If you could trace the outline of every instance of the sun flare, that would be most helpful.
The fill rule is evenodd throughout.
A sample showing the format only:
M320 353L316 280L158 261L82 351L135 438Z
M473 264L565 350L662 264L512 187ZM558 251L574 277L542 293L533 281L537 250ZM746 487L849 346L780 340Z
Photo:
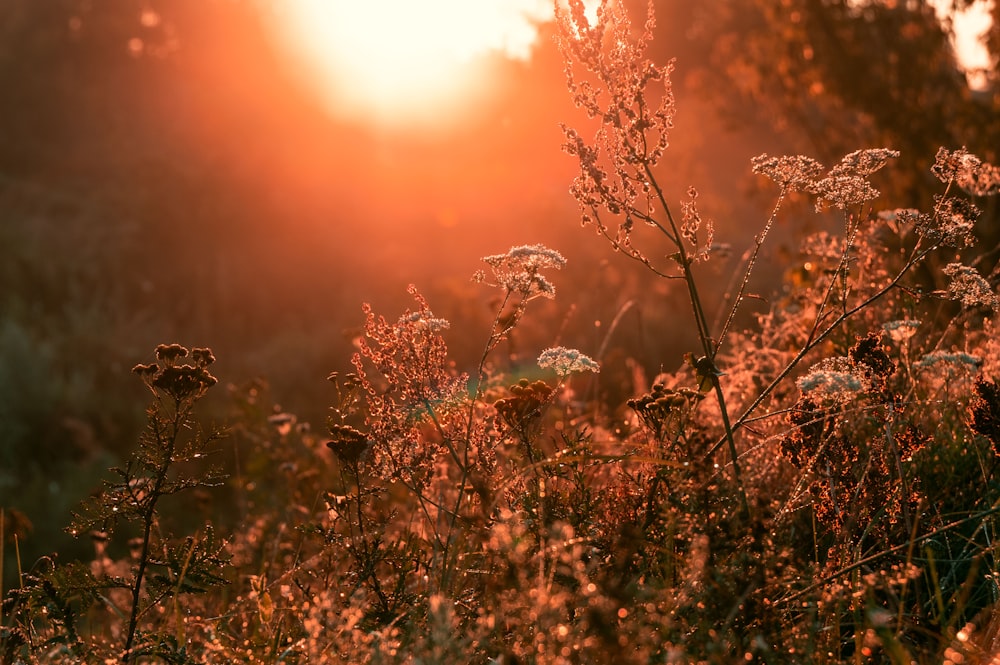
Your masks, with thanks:
M325 98L332 111L342 115L371 117L390 122L417 120L441 116L485 89L483 56L493 53L516 59L527 59L537 38L537 24L552 17L552 6L550 0L367 0L284 0L279 15L279 35L305 82Z

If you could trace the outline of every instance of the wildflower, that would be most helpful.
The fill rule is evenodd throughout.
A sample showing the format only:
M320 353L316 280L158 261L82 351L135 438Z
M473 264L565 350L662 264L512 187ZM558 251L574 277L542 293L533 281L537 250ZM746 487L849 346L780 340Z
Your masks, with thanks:
M907 341L915 334L921 323L915 320L895 320L883 324L882 328L895 343L902 343Z
M206 369L216 359L209 348L197 348L191 353L196 365L186 364L176 365L177 359L187 357L189 353L188 349L179 344L159 344L155 350L155 354L160 363L138 364L132 368L132 372L138 375L154 394L165 393L176 400L193 399L202 396L206 390L217 383L217 379Z
M934 165L930 169L938 179L947 184L954 182L971 195L978 196L988 196L1000 193L1000 168L984 162L975 155L970 153L963 148L955 151L949 151L942 147L937 152Z
M942 271L952 279L946 294L952 300L960 301L964 307L988 307L994 310L1000 309L1000 300L989 283L974 268L958 263L950 263Z
M620 3L602 2L595 25L588 20L581 0L570 0L568 10L556 3L557 41L564 58L567 86L575 104L586 112L588 117L601 119L601 126L589 145L576 130L563 126L566 139L564 151L578 158L580 170L570 190L583 212L583 224L594 222L601 233L608 230L598 215L603 208L613 215L639 213L651 216L654 197L645 173L659 162L669 144L668 136L673 126L675 103L671 79L673 61L658 66L645 56L655 26L651 2L644 30L638 39L634 39L627 13Z
M355 428L347 425L332 424L328 427L333 440L327 442L326 446L331 449L340 461L352 469L356 466L360 458L368 449L371 445L366 435Z
M215 362L216 359L210 348L193 348L191 351L191 356L197 365L205 367Z
M899 151L879 148L860 150L848 154L835 166L830 170L826 177L814 183L810 189L819 196L816 206L817 211L821 211L826 204L831 204L840 209L862 204L878 197L880 192L868 182L867 177L884 167L889 159L898 157Z
M561 269L566 263L565 258L558 252L539 244L512 247L507 253L483 257L483 261L490 265L496 280L496 285L511 293L518 293L525 299L541 296L551 298L555 297L555 287L540 271L546 269ZM476 281L487 283L485 275L479 271L474 277Z
M179 358L186 357L189 353L188 349L181 345L175 343L173 344L161 344L156 347L155 352L157 359L170 364Z
M627 400L627 405L634 410L646 426L650 428L658 438L662 438L667 431L668 427L679 422L689 411L692 405L706 396L697 390L682 388L676 390L668 388L662 383L658 382L652 386L651 392L638 397Z
M682 223L680 228L681 234L690 244L694 250L691 260L695 262L704 261L709 258L714 241L714 228L711 220L705 223L706 239L704 243L698 243L698 232L702 226L703 221L696 204L698 193L694 187L688 187L688 201L681 202L682 218Z
M990 196L1000 194L1000 167L984 163L982 163L978 168L960 177L957 181L960 187L969 194L975 196Z
M940 244L955 247L970 246L974 244L975 240L972 232L975 221L981 213L977 207L967 200L954 197L944 197L935 195L935 213L936 227L935 232L940 235Z
M843 157L840 163L831 169L829 175L833 177L846 176L868 176L876 172L885 166L889 160L898 157L899 151L882 148L873 149L864 149L855 151Z
M979 216L980 211L968 201L951 197L943 197L935 195L935 213L932 215L911 209L896 210L896 218L901 222L913 224L916 233L938 245L960 248L972 245L976 241L972 232L975 219Z
M200 396L206 390L217 383L217 379L213 376L203 367L198 367L187 364L169 366L164 368L151 378L148 382L151 388L161 390L175 399L180 400Z
M510 386L511 397L504 398L496 401L494 406L502 422L510 428L523 430L540 416L542 407L551 397L553 390L546 382L539 380L530 383L528 379L521 379L517 384Z
M844 403L850 400L857 394L868 389L868 382L866 378L848 358L839 357L825 359L813 366L805 376L799 378L796 383L803 393L809 393L818 398L837 403Z
M156 363L146 364L139 363L132 368L132 372L137 374L142 377L144 377L155 375L159 368Z
M936 366L940 364L948 365L969 370L975 370L983 363L982 358L963 352L936 351L925 355L916 363L916 366L923 369L928 369Z
M549 348L542 352L537 361L539 366L544 369L552 369L560 376L566 376L574 372L591 371L596 373L600 371L599 363L575 349L569 349L560 346Z
M831 204L835 207L843 210L876 199L880 193L864 177L853 175L838 175L836 176L829 176L815 183L812 189L819 197L816 204L816 209L818 213L824 209L826 204Z
M886 351L886 347L882 344L881 333L872 332L858 340L854 346L849 350L849 359L854 366L862 370L869 379L885 380L895 369L895 363L891 360Z
M809 189L823 172L824 168L821 163L813 159L802 155L775 157L770 157L765 153L755 157L751 161L753 173L766 176L776 183L790 190L796 190Z
M912 222L913 218L920 214L918 210L913 208L898 208L891 210L882 210L877 213L877 218L882 221L890 222L903 221L908 221Z
M414 328L423 332L436 333L449 329L450 323L447 319L433 317L429 309L405 314L399 320L400 325L409 324Z

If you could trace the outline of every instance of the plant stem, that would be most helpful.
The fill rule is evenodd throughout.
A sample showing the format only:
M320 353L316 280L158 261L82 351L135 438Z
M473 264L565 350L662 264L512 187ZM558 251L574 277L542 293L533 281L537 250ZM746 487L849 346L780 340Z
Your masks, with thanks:
M141 590L149 560L149 548L153 525L155 521L155 509L170 466L182 424L189 409L181 400L175 398L168 432L164 434L160 428L161 424L159 412L154 413L152 424L155 441L163 445L162 456L159 462L153 486L143 513L143 531L141 551L135 579L132 588L132 603L130 613L127 638L122 657L122 663L128 663L132 658L132 650L140 614L139 605Z
M715 359L718 349L711 337L705 313L691 266L691 261L684 246L681 235L662 190L647 162L644 169L662 207L670 227L669 234L662 226L656 225L669 236L674 238L678 249L679 262L682 268L691 306L704 356L711 363L712 371L716 372ZM742 508L746 518L751 518L749 503L742 480L734 436L734 430L730 422L724 393L717 372L711 376L713 386L718 402L725 432L725 440L728 444L733 470L733 475L740 493Z

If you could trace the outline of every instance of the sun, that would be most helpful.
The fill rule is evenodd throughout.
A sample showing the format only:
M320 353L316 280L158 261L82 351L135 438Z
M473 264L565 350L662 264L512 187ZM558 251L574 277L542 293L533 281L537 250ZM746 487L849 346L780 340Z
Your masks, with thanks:
M552 18L551 0L282 0L277 7L276 28L283 50L290 55L298 77L318 93L333 113L391 123L425 122L432 119L443 119L489 87L483 60L491 53L517 59L528 58L538 35L537 25Z

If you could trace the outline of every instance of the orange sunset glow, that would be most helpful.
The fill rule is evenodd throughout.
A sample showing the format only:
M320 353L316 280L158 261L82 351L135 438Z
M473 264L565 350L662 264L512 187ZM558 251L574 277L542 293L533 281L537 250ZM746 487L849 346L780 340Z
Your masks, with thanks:
M1000 663L1000 7L992 0L0 0L0 663L310 663Z
M449 108L463 107L463 101L488 93L491 85L482 61L489 54L522 61L529 59L538 39L538 25L552 17L551 3L544 0L496 0L473 2L458 0L353 2L346 0L291 0L278 9L276 28L282 45L294 59L308 85L315 86L333 113L368 117L376 121L396 123L443 121L450 117Z

